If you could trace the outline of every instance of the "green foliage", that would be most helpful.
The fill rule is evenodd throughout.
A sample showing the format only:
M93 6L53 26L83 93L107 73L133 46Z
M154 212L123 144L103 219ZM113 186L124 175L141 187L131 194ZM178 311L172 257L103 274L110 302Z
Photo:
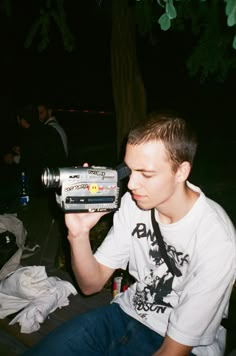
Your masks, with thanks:
M175 30L183 30L192 32L195 43L192 53L187 62L187 66L191 75L200 75L202 82L211 74L216 74L218 79L223 80L230 69L234 67L236 62L234 48L236 51L236 0L133 0L132 5L134 5L137 27L142 35L152 32L153 26L159 26L162 31ZM44 51L50 44L51 35L54 28L59 30L64 48L69 52L75 50L75 39L68 26L65 7L64 0L41 0L34 5L40 4L38 16L33 22L32 26L25 41L25 47L28 48L32 45L34 41L38 44L38 51ZM2 7L6 15L10 16L12 12L12 0L3 0ZM99 8L106 7L110 4L110 0L94 0L94 2Z
M140 33L143 34L147 33L147 32L151 31L152 27L152 9L150 0L146 0L137 2L135 7L135 11L136 23L138 27Z
M6 16L10 17L12 12L12 0L3 0L2 6L4 11L6 15Z
M166 31L167 30L171 27L171 20L175 19L177 15L176 9L174 5L173 0L163 0L163 5L159 0L158 2L161 6L165 8L165 11L161 16L158 21L162 30Z
M159 23L162 30L164 31L168 30L171 26L171 21L168 15L166 14L168 13L165 13L159 18L158 23Z
M146 24L146 30L150 29L158 23L161 30L165 31L170 30L178 30L192 31L194 45L191 56L187 59L187 67L191 76L199 75L202 82L206 80L209 76L214 74L216 79L220 81L224 80L230 69L236 67L236 58L233 49L236 49L236 36L235 32L236 18L236 0L152 0L136 0L136 4L140 8L148 5L152 10L153 16L149 16L149 20L153 23Z
M234 26L236 23L236 4L235 0L225 0L226 4L226 6L225 11L228 18L227 21L228 26Z
M39 17L32 26L25 41L25 48L29 48L32 44L36 36L39 35L40 41L39 39L38 49L40 52L46 49L50 43L50 32L52 25L56 25L61 33L62 39L63 44L65 49L69 52L73 51L75 48L75 40L73 35L71 32L67 23L66 14L64 8L64 0L44 0L44 3L41 7L39 13Z
M236 49L236 34L234 37L233 44L233 48Z
M225 0L226 4L225 12L227 17L227 24L230 28L231 27L236 25L236 1L234 0ZM236 49L236 33L233 40L233 48Z
M209 76L214 75L215 79L220 82L224 81L230 69L235 67L235 58L233 53L229 54L231 45L231 40L225 38L220 34L216 31L215 33L210 33L210 31L206 30L193 50L190 56L187 61L187 67L189 72L191 76L199 75L200 80L203 84Z
M179 2L180 3L189 5L191 1L193 5L194 1L184 0L157 0L157 4L163 8L164 8L164 13L159 17L158 22L160 26L161 29L165 31L171 28L171 21L177 17L177 10L176 8ZM234 0L224 0L226 3L225 9L225 13L227 18L227 24L230 28L231 27L236 25L236 1ZM233 42L233 48L236 49L235 45L236 41L235 36ZM140 2L144 2L147 0L136 0L140 5ZM212 2L208 0L198 0L201 2L207 2ZM217 3L217 0L214 0L215 4ZM174 1L175 1L176 5L175 7ZM194 17L196 17L197 13Z
M199 76L202 83L209 77L214 75L214 78L218 81L223 81L231 69L235 68L236 62L235 52L233 50L232 44L233 30L227 27L225 14L224 11L224 3L220 0L216 0L212 1L206 0L203 2L197 0L194 2L181 1L181 3L178 7L178 22L182 24L182 27L186 29L186 25L191 27L195 44L187 61L187 67L191 76Z

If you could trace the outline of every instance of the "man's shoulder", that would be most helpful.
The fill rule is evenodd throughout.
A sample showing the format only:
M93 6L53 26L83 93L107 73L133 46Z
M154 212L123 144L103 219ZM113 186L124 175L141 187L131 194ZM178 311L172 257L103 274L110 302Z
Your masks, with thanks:
M51 125L48 124L44 126L43 130L45 134L45 135L57 137L55 128Z
M53 116L53 117L48 118L44 123L45 126L49 126L54 124L58 122L56 119L57 118Z
M218 221L221 223L229 225L233 225L233 223L230 217L223 206L216 201L210 198L205 196L204 202L205 208L204 210L206 214L214 220Z
M222 219L232 223L230 218L228 214L222 205L215 200L214 200L206 195L200 188L188 182L188 186L194 191L199 193L199 198L195 206L196 207L195 212L199 214L201 216L203 216L208 219L211 217L214 219L215 218L213 217Z
M199 240L201 246L204 245L206 246L210 244L212 246L213 240L215 247L220 246L224 249L228 248L235 251L236 245L236 232L235 227L229 215L220 204L213 200L205 196L201 197L201 202L198 213L195 217L193 225L195 224L196 232L197 236L203 236Z

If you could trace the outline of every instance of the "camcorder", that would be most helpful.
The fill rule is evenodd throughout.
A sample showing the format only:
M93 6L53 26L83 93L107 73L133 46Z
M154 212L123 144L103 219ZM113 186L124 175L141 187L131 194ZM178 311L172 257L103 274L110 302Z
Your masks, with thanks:
M95 166L85 167L80 167L46 168L43 171L41 177L42 183L45 188L55 188L56 202L64 212L99 212L114 211L119 208L121 195L121 180L129 176L130 174L130 169L123 163L114 169L106 167Z

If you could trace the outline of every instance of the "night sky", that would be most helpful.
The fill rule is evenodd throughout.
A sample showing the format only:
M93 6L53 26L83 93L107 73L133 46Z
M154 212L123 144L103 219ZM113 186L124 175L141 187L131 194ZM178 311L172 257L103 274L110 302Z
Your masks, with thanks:
M72 53L67 53L63 48L59 32L52 28L51 42L47 50L41 53L37 51L37 38L34 39L32 46L28 49L24 49L24 41L38 9L27 1L13 7L13 16L9 19L2 17L1 26L2 53L1 58L2 84L0 90L3 126L8 126L12 110L16 105L43 100L50 101L59 107L63 106L69 108L78 107L83 109L113 111L112 91L110 69L110 40L111 26L110 22L102 17L95 16L93 8L94 1L77 1L78 6L67 5L68 21L76 39L77 49ZM204 84L199 84L199 78L190 79L186 67L186 59L191 47L191 38L187 35L182 34L174 35L170 32L161 32L157 46L150 45L145 38L138 37L137 48L140 65L146 90L149 110L160 108L175 108L184 110L196 121L206 123L207 127L216 130L223 114L227 133L231 136L234 131L234 109L235 77L231 76L223 83L217 83L213 78ZM219 132L225 131L221 126Z
M61 39L60 34L55 25L52 26L51 37L51 42L47 49L40 53L37 49L39 42L39 37L35 38L30 49L24 49L24 41L36 15L34 7L28 9L29 15L24 12L27 10L22 7L17 8L17 13L13 12L13 17L8 21L12 21L8 27L8 32L5 38L5 47L7 50L2 57L5 89L1 91L9 94L17 102L28 102L41 98L45 98L52 102L64 104L68 104L99 106L103 107L112 105L112 100L110 76L110 27L109 23L103 21L94 15L93 10L89 6L90 1L85 5L83 0L79 6L74 5L67 8L69 26L74 34L76 39L76 50L71 53L65 52Z
M111 158L116 159L115 149L115 116L112 95L112 87L110 69L110 44L111 24L96 16L90 8L94 0L67 2L68 17L71 29L75 35L77 48L72 54L64 51L58 31L53 29L49 48L40 54L37 50L37 37L29 49L24 49L24 41L35 16L36 8L35 1L23 0L15 5L12 19L8 19L2 15L0 20L1 52L0 60L1 74L0 96L1 110L1 130L0 151L14 142L16 123L14 112L16 106L37 101L49 101L59 108L86 110L91 112L104 111L112 114L107 115L64 112L57 116L59 120L63 117L63 125L69 134L69 140L72 145L72 162L77 165L86 161L101 165L111 165ZM137 37L137 48L138 58L147 96L148 111L159 109L176 109L185 113L194 124L198 131L200 144L192 173L194 182L205 189L220 202L224 198L224 204L229 211L235 204L235 189L236 167L235 163L236 127L235 97L236 87L236 73L232 71L226 81L220 83L215 80L214 76L201 85L198 77L190 78L186 69L186 60L191 51L193 38L187 33L174 34L169 31L165 32L159 31L157 46L152 46L145 38ZM72 3L80 4L76 8ZM103 149L99 149L103 143Z
M70 27L76 38L76 50L71 53L65 52L59 32L54 25L51 34L51 42L48 48L40 53L37 49L39 38L35 38L30 49L24 49L24 41L36 15L35 6L28 1L22 3L14 5L12 17L8 19L1 14L1 32L2 48L0 60L1 70L1 77L0 96L2 112L1 118L2 126L2 132L12 130L11 124L16 119L11 117L16 106L33 102L44 101L52 103L57 107L76 108L94 110L105 110L109 112L113 110L110 70L110 24L106 21L100 20L94 13L90 5L95 1L79 2L79 7L74 5L67 8L68 18L70 22ZM4 133L1 141L6 140Z

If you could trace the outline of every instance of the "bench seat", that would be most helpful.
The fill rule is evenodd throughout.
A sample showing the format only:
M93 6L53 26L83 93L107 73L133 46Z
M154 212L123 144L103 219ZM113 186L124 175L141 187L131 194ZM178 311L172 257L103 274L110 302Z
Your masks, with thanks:
M0 319L0 329L5 333L9 335L27 348L31 347L37 343L45 336L51 331L57 327L65 321L70 319L75 316L94 308L100 306L108 304L111 300L112 296L110 292L106 290L104 290L99 293L91 296L84 296L80 294L74 295L69 296L70 305L57 309L48 316L38 331L28 334L21 333L19 324L9 325L9 323L13 316L9 316L3 319ZM2 354L1 351L0 347L0 354Z

